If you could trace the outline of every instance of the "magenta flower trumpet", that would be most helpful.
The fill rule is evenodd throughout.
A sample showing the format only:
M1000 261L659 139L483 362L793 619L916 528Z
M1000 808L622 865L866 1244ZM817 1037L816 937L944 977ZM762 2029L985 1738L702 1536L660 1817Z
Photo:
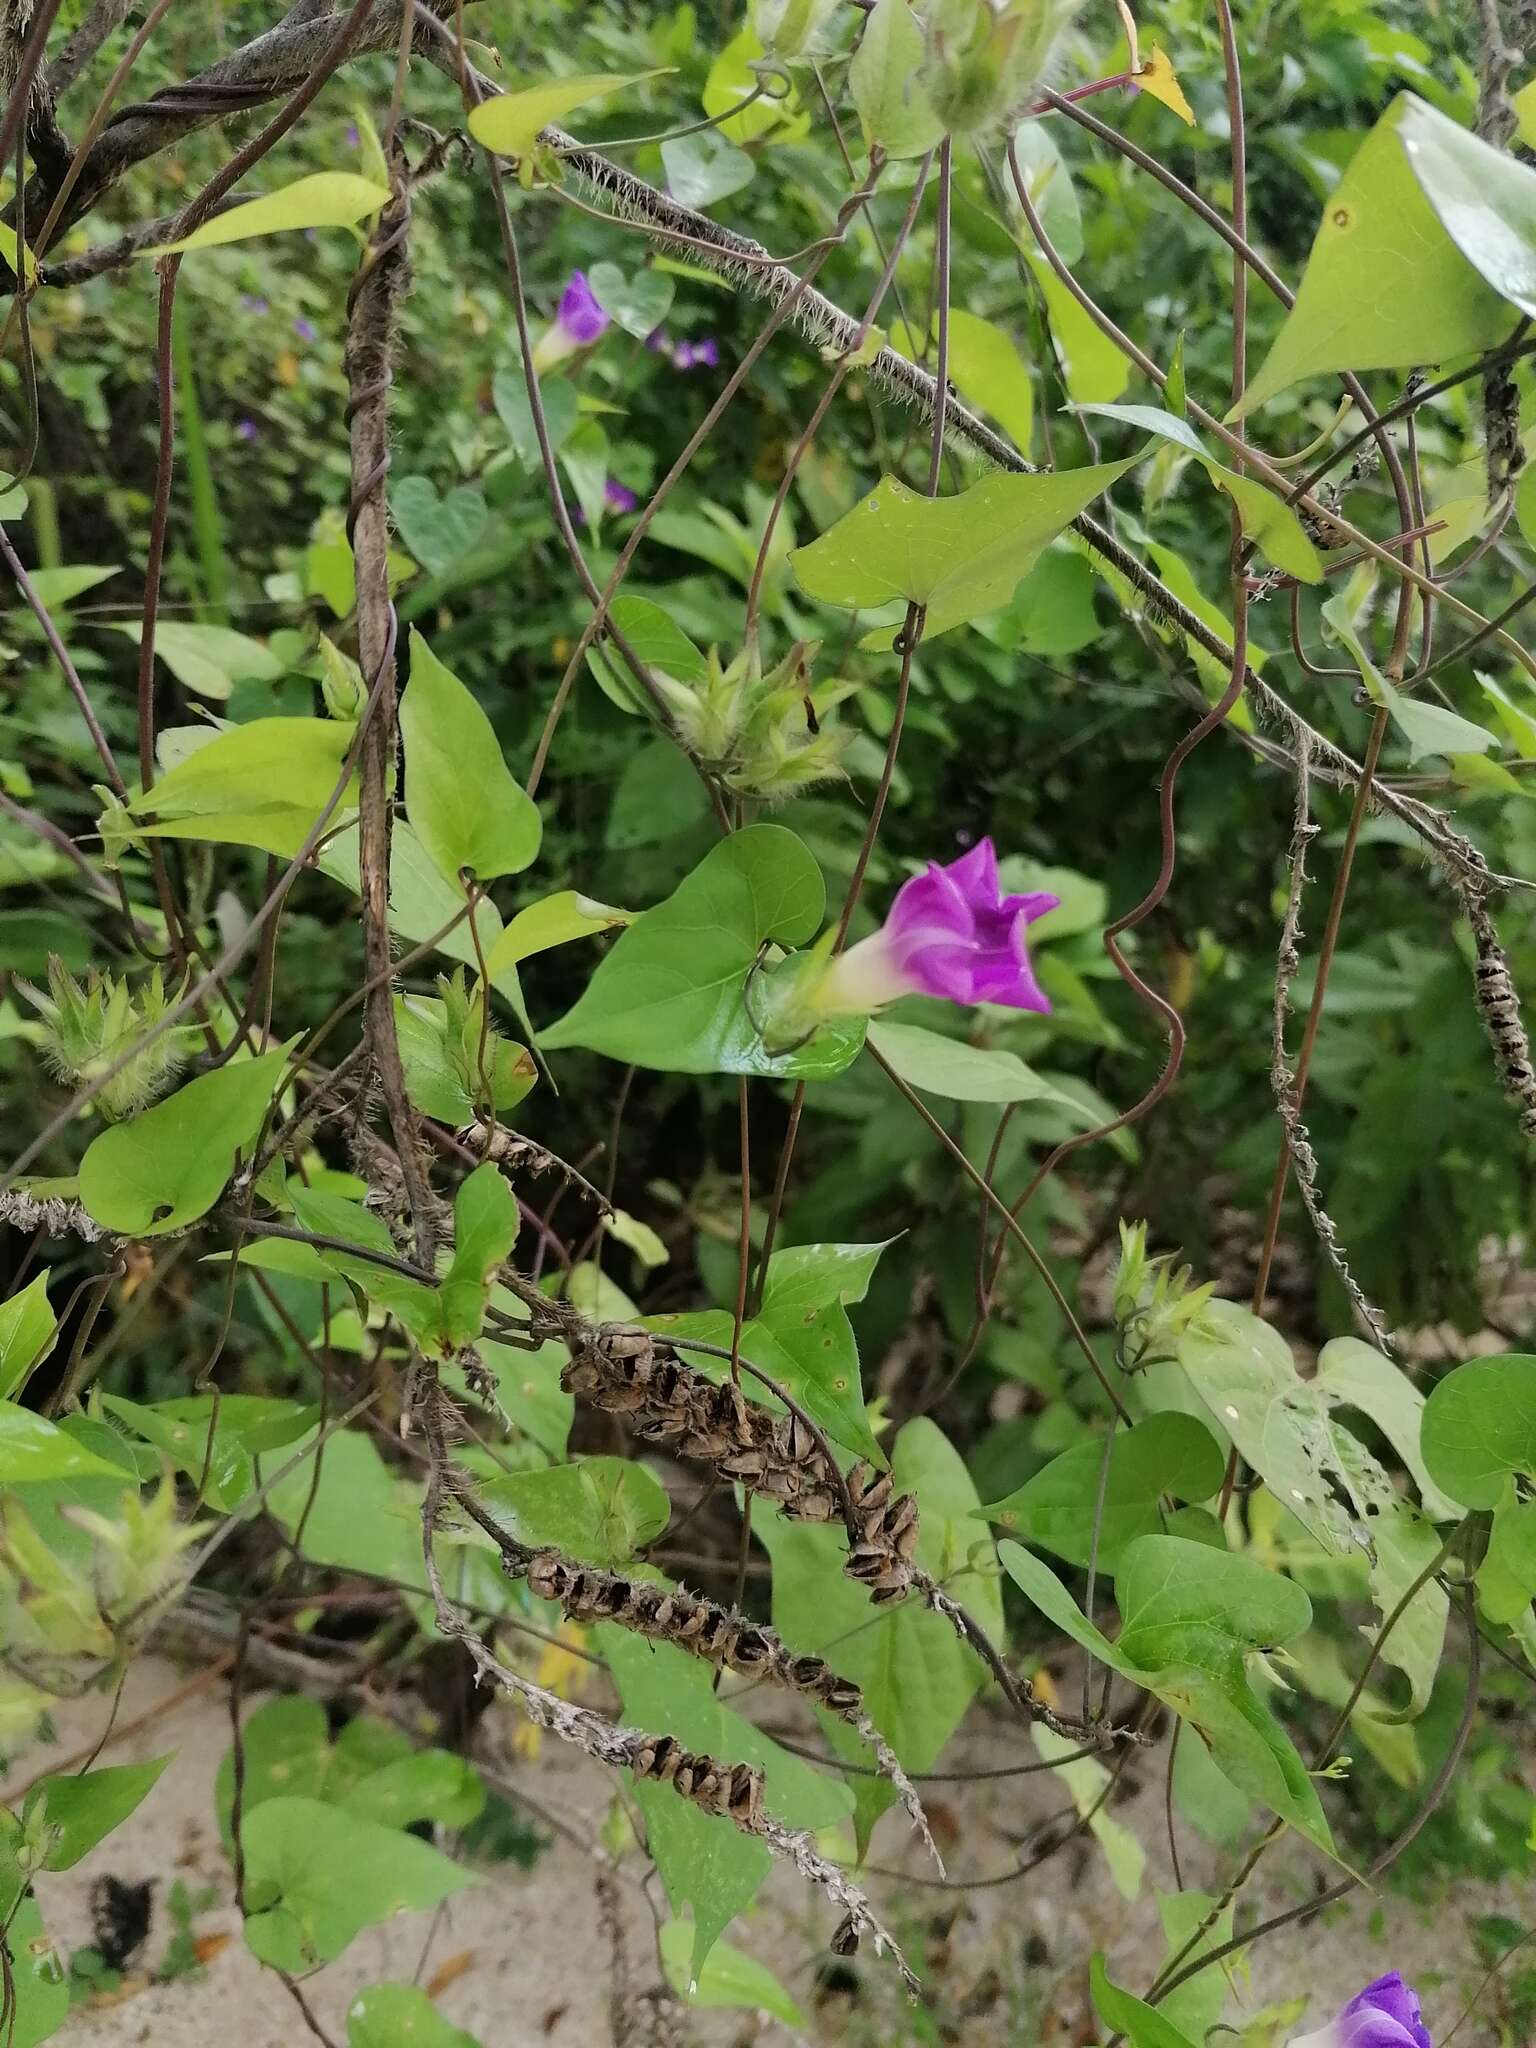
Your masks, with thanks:
M1288 2048L1434 2048L1430 2034L1422 2022L1419 1997L1396 1970L1375 1980L1346 2004L1334 2020L1320 2030L1292 2040Z
M610 318L593 293L584 272L578 269L572 272L560 300L555 319L536 345L534 352L535 368L541 372L549 370L570 356L600 339L610 324Z
M908 880L898 892L882 927L832 962L817 995L825 1014L866 1013L905 994L922 994L967 1004L987 1002L1045 1013L1052 1007L1034 975L1027 947L1027 926L1060 904L1057 896L1043 892L1004 896L1001 892L996 851L989 837L947 866L930 863L925 873Z

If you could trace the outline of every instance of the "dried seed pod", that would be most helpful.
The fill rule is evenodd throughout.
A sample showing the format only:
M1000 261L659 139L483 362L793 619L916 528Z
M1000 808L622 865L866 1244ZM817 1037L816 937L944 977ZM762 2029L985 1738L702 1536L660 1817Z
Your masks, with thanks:
M857 1919L853 1913L848 1913L834 1931L829 1944L831 1952L841 1957L847 1957L857 1952L860 1938L860 1931Z

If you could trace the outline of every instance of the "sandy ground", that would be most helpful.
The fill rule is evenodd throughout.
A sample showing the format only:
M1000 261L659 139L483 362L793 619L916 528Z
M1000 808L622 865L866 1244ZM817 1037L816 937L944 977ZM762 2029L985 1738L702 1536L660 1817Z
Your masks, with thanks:
M731 1937L772 1964L814 2018L809 2036L747 2013L689 2015L679 2038L704 2047L803 2040L903 2048L909 2043L963 2039L967 2048L1067 2048L1096 2038L1084 2009L1084 1962L1095 1947L1107 1949L1118 1980L1143 1985L1163 1954L1150 1887L1164 1876L1160 1782L1149 1782L1121 1813L1149 1847L1148 1874L1136 1903L1119 1899L1098 1848L1075 1844L1025 1883L957 1893L897 1885L876 1879L872 1888L937 1976L950 2026L939 2032L909 2025L882 1964L861 1956L846 1995L815 1997L814 1975L834 1916L789 1873L776 1872L760 1906ZM101 1761L126 1762L174 1752L174 1760L138 1813L71 1871L39 1878L38 1894L50 1932L66 1947L91 1940L88 1895L95 1876L158 1880L147 1958L157 1960L172 1929L163 1899L173 1879L217 1888L219 1903L196 1919L198 1936L229 1935L200 1976L162 1985L129 1982L119 2002L77 2010L58 2037L64 2048L301 2048L311 2038L281 1982L249 1956L240 1935L212 1806L213 1775L230 1739L227 1686L222 1678L113 1744ZM441 2012L489 2048L600 2048L610 2040L608 1947L597 1932L592 1859L559 1837L528 1873L502 1867L433 1916L407 1916L368 1931L305 1987L318 2018L342 2042L348 2003L359 1988L386 1978L437 1982ZM1427 1910L1390 1895L1342 1906L1307 1929L1285 1931L1254 1949L1252 1971L1234 1980L1235 2017L1306 1990L1312 2027L1389 1962L1418 1977L1437 2042L1451 2026L1478 1974L1467 1929L1474 1916L1497 1908L1531 1922L1536 1902L1468 1885L1449 1909ZM933 1815L955 1873L1007 1870L1017 1836L1061 1799L1049 1782L1037 1777L943 1790ZM601 1771L546 1749L529 1781L543 1805L595 1829L611 1790ZM7 1792L99 1736L108 1710L100 1698L64 1705L52 1750L35 1750L13 1774ZM188 1672L156 1656L132 1667L117 1719L124 1726L186 1684ZM636 1985L655 1981L652 1909L636 1857L623 1891ZM1254 1896L1266 1912L1307 1897L1318 1868L1305 1852L1281 1849ZM893 1814L876 1834L875 1859L919 1873L923 1867ZM1499 2034L1475 2017L1460 2030L1457 2048L1498 2048ZM1197 1841L1186 1845L1186 1882L1211 1874L1210 1854ZM1001 1752L983 1728L962 1762L994 1761Z

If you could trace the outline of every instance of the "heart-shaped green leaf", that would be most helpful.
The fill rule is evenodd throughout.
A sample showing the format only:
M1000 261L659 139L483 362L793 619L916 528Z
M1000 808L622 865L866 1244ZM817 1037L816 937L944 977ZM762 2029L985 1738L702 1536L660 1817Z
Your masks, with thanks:
M734 833L711 851L666 902L636 918L605 957L578 1003L542 1035L546 1049L581 1046L623 1061L669 1071L816 1075L840 1072L858 1051L864 1026L825 1029L796 1053L769 1055L748 1011L747 977L765 945L799 946L814 936L825 910L825 885L815 861L797 836L780 826L756 825Z
M421 565L433 575L441 575L461 565L482 535L490 517L484 497L476 487L460 484L440 497L435 484L426 476L414 475L403 477L390 493L390 503L403 544Z
M925 641L1003 605L1045 546L1134 463L1133 456L1121 462L1040 475L993 474L954 496L929 498L889 475L816 541L793 551L789 560L806 595L845 609L872 609L900 599L926 606Z
M187 1083L159 1104L101 1132L87 1149L80 1167L80 1199L93 1219L108 1229L132 1236L157 1236L196 1220L215 1204L234 1172L240 1152L254 1139L287 1067L287 1047L250 1059L236 1059Z
M599 304L624 331L642 341L663 324L676 292L673 278L653 269L641 268L628 275L614 263L600 262L591 266L587 274L590 287Z

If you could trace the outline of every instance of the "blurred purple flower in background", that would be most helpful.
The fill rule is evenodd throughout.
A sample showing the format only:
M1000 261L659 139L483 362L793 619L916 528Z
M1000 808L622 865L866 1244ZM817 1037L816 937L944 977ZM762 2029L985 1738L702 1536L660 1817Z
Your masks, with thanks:
M990 838L982 838L972 850L946 866L930 863L925 873L909 879L898 892L882 928L833 961L816 997L824 1014L865 1013L904 994L918 993L962 1003L988 1002L1046 1013L1052 1006L1037 982L1028 956L1026 928L1059 904L1059 897L1044 892L1002 896L996 851Z
M1293 2039L1289 2048L1433 2048L1431 2036L1422 2023L1420 1999L1396 1970L1375 1980L1348 2002L1335 2019L1319 2031Z
M619 512L627 513L634 512L638 507L639 500L635 492L610 477L606 480L604 489L605 499L608 506Z
M241 294L241 306L244 311L256 316L266 315L270 310L269 301L258 294L247 292Z
M260 438L260 429L256 422L249 417L245 417L238 421L235 428L235 433L238 438L246 442L254 442Z
M653 352L667 355L676 371L685 372L697 367L718 368L720 360L719 342L711 335L698 342L684 340L676 342L670 340L664 328L658 327L647 337L646 346Z
M313 323L303 316L297 316L293 322L293 330L298 339L307 344L313 344L318 338L318 332Z

